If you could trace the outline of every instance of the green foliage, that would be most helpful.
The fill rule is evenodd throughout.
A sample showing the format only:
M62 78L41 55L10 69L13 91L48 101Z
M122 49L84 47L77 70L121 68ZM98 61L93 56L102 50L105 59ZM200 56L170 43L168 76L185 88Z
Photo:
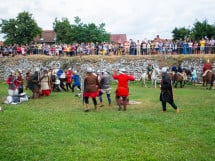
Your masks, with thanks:
M195 40L199 40L205 37L205 36L209 38L215 37L215 25L212 25L208 24L207 20L205 20L202 22L197 21L194 25L193 31L193 35L192 35Z
M189 34L190 34L190 30L185 28L186 27L181 27L183 28L176 28L172 31L173 35L173 39L176 40L181 40L179 39L183 40L186 39Z
M104 28L106 24L102 23L97 27L94 23L84 24L82 23L80 18L79 17L75 17L75 24L72 25L72 38L73 40L79 42L77 43L86 42L99 42L110 41L110 34L107 33Z
M56 18L54 23L53 24L54 31L56 32L57 37L56 42L59 43L65 43L70 44L72 41L72 32L70 23L68 19L66 18L62 18L62 20L61 21Z
M4 33L5 35L5 44L29 44L36 36L41 34L42 30L37 24L33 18L32 19L32 14L31 14L27 12L20 12L16 18L17 19L2 20L1 24L0 25L1 29L1 33Z
M91 111L88 113L83 112L84 107L80 98L69 92L52 93L51 96L33 100L17 105L2 105L5 111L0 114L0 152L1 150L0 160L4 161L11 160L44 160L48 161L57 160L61 161L66 160L71 161L78 160L117 161L132 161L155 160L164 161L168 160L173 161L183 160L192 161L203 160L211 161L215 159L214 151L215 147L215 140L214 135L215 131L214 108L214 99L215 95L214 90L210 91L206 90L202 87L185 86L183 89L174 89L174 95L175 101L180 109L180 113L176 113L168 104L166 113L161 112L161 104L159 100L159 89L141 87L139 82L129 82L130 100L141 102L141 104L137 104L129 105L127 111L117 111L117 107L114 100L114 91L117 85L112 83L112 93L113 107L106 106L95 112L90 101ZM7 95L7 85L0 82L0 97ZM104 96L105 105L107 103L106 96ZM30 94L30 90L25 92Z
M172 32L173 34L173 39L176 40L183 39L181 40L188 39L195 40L199 40L206 37L211 39L215 37L215 25L212 25L208 24L207 20L202 21L204 22L196 21L194 24L192 29L186 29L185 27L179 28L176 27Z
M81 24L81 20L77 15L75 18L74 16L74 21L77 25Z
M103 23L98 26L98 27L93 23L86 24L82 23L80 18L79 17L75 17L74 19L75 24L70 24L70 23L67 18L63 18L62 21L55 19L55 21L53 24L54 31L56 32L57 36L57 42L69 43L76 42L80 43L83 42L97 42L110 41L110 34L107 33L104 28L105 26L105 24Z

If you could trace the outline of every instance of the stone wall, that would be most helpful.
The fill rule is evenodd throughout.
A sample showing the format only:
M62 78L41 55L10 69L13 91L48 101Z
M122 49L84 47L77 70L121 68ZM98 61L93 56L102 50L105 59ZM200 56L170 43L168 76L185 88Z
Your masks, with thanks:
M123 57L115 59L108 58L102 57L103 58L95 57L86 57L83 59L78 58L74 58L68 59L69 58L62 59L50 57L33 57L35 58L21 57L16 58L10 57L6 57L4 58L0 58L0 79L5 80L10 73L11 69L12 70L22 69L24 75L29 70L33 73L38 66L40 69L52 67L53 68L58 68L60 67L64 69L71 67L72 69L76 70L83 76L85 72L88 67L92 67L96 71L100 70L104 70L111 73L115 69L117 70L121 68L125 68L129 72L133 72L135 76L138 80L142 73L146 71L146 68L149 63L159 67L164 66L168 66L171 68L172 63L178 63L177 58L165 58L160 59L159 57L140 57L135 59L131 58L131 59ZM191 69L193 66L197 71L198 76L198 80L201 81L202 68L205 58L199 58L201 57L194 58L188 57L190 58L180 59L180 63L181 63L183 68ZM215 62L213 62L214 70L215 68Z

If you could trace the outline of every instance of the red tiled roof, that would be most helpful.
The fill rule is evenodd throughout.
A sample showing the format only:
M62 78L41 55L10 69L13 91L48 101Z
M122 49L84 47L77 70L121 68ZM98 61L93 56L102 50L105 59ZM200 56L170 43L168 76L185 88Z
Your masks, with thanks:
M41 42L41 39L42 37L43 39L42 43L43 42L48 43L52 42L50 43L54 43L55 42L56 34L53 30L44 30L43 32L42 30L41 37L38 35L36 38L34 38L35 43L36 42ZM127 38L126 34L111 34L110 41L112 42L119 43L123 43L127 41Z
M55 42L56 34L53 30L44 30L43 32L42 30L41 37L39 35L33 40L36 42L42 42L40 41L47 43L54 43Z
M112 42L119 43L123 43L127 41L127 37L126 34L111 34L110 41Z

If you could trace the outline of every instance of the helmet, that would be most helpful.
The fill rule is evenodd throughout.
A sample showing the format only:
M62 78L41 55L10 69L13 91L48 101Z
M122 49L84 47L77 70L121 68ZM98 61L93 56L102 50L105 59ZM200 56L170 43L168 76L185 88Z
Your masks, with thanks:
M125 73L126 72L125 68L121 68L119 71L119 73Z
M164 66L161 70L162 74L163 73L167 72L167 68L165 67Z
M105 74L106 71L105 70L101 70L101 72L99 73Z
M105 71L103 74L104 76L108 76L109 75L108 72Z
M92 73L93 71L94 70L90 67L88 67L87 70L88 73Z

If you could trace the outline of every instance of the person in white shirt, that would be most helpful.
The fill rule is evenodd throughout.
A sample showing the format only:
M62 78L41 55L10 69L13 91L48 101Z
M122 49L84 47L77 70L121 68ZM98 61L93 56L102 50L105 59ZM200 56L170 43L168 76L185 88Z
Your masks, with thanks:
M141 52L140 50L141 48L141 44L139 40L137 40L136 45L136 55L139 56L140 56Z

